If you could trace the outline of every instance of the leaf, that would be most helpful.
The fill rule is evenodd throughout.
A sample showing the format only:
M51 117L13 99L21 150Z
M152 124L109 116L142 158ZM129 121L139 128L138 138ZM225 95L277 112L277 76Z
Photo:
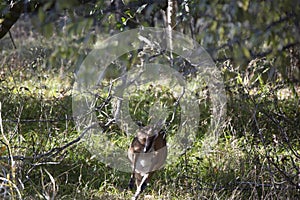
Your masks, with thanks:
M75 7L77 4L78 6L78 1L76 0L67 0L69 1L61 0L57 0L56 3L56 7L58 10L71 9Z
M212 26L211 24L211 29L212 31L216 31L218 23L216 22L218 21L213 21Z
M127 20L125 17L121 17L122 24L126 26Z
M5 146L1 146L0 151L0 156L3 155L4 151L5 153L6 147Z
M252 58L251 57L250 50L249 52L248 48L244 47L242 47L242 49L244 56L248 59Z
M239 84L243 84L243 81L239 73L237 76L237 83Z
M44 22L46 17L45 14L45 13L42 8L39 8L38 13L38 18L41 23L43 23Z
M42 31L43 35L48 38L52 36L53 34L54 27L53 26L55 25L51 24L47 24L43 26Z
M247 11L249 6L249 0L244 0L242 1L238 1L238 6L240 7L245 11Z
M137 9L136 13L139 14L142 12L147 5L148 4L145 4L141 6Z

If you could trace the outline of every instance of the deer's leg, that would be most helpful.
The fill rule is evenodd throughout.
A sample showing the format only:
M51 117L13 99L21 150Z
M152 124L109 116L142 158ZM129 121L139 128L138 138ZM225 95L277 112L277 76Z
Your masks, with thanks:
M140 183L137 188L136 192L133 198L132 199L136 200L143 190L145 189L146 185L143 184L147 184L146 180L148 179L149 174L144 174L146 175L142 176L143 177ZM143 187L144 185L144 189Z
M136 173L135 174L136 162L136 156L134 153L133 158L133 169L130 180L128 185L130 189L133 189L134 187L134 183L136 179L135 175Z
M134 175L134 171L132 174L128 185L129 189L131 189L131 191L134 187L134 178L135 180Z

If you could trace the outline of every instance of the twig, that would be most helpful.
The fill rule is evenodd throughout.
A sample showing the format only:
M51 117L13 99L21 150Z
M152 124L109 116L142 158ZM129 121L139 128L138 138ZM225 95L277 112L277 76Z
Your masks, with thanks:
M9 35L9 36L11 40L15 50L16 49L17 49L16 45L13 38L10 30L8 31Z
M252 117L255 123L256 129L257 127L258 133L259 135L264 148L266 157L268 160L269 162L270 160L269 152L268 152L264 137L256 117L257 113L257 104L255 104L256 106L255 111L254 109L253 117ZM270 162L268 164L268 170L270 174L270 175L274 181L274 174L272 172L269 164Z
M46 172L50 179L52 184L52 195L51 200L54 200L57 192L56 189L56 183L54 178L50 173L49 171L48 173L48 170L44 168L45 173Z
M181 99L183 96L185 92L185 88L183 86L182 88L182 92L178 98L177 99L175 103L174 104L174 108L171 120L168 122L168 125L170 125L173 121L175 119L176 109L177 109Z
M11 180L7 180L9 181L9 186L17 188L17 190L19 193L18 189L14 183L15 177L15 164L12 154L13 156L12 151L10 145L10 143L6 136L5 137L2 121L2 104L0 101L0 128L1 134L3 138L4 142L1 140L2 143L4 143L8 151L10 163L10 168L12 176ZM14 196L13 191L12 189L12 196Z
M66 144L60 147L56 147L52 149L45 153L34 155L36 156L12 156L12 159L21 160L26 160L39 159L47 157L55 156L62 151L76 143L79 142L90 129L97 127L98 123L93 123L82 132L77 138ZM2 156L1 155L0 160L7 159L7 157L6 156Z
M19 190L19 189L16 184L14 184L11 180L1 177L0 176L0 180L6 182L10 183L8 184L14 187L17 192L19 199L22 199L22 196Z

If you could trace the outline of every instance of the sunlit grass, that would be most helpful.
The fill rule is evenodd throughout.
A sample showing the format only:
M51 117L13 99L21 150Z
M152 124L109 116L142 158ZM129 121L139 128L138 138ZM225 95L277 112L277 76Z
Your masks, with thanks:
M84 142L76 143L63 151L56 157L34 159L35 154L39 154L61 146L77 138L79 133L73 121L65 117L72 117L72 88L74 80L72 70L61 70L62 66L48 66L43 61L49 61L50 57L42 57L38 62L32 62L38 55L34 53L23 52L22 57L5 63L0 71L0 100L2 104L2 114L4 121L4 132L10 140L13 156L27 156L32 158L28 160L16 160L17 180L13 180L24 199L44 199L48 195L56 194L56 199L129 199L135 193L127 188L130 174L115 170L104 164L92 153L88 151ZM230 101L225 125L222 128L218 142L212 151L205 154L202 151L203 144L202 139L209 123L209 100L200 106L203 116L202 122L197 138L187 150L180 155L164 168L155 174L148 187L142 195L142 199L254 199L274 197L293 199L297 195L297 191L291 186L284 187L285 180L275 167L268 164L266 153L275 160L279 160L281 168L294 175L292 160L299 161L295 153L283 145L282 133L278 134L277 125L273 124L259 113L257 117L261 125L262 134L258 131L253 119L255 106L247 94L252 98L259 97L261 107L267 109L276 117L285 115L280 122L291 137L295 152L299 155L298 129L292 125L297 123L298 112L299 107L295 107L296 97L291 88L287 87L274 92L280 101L278 105L282 113L272 112L274 108L270 94L275 90L271 85L264 84L240 95L231 91L237 88L227 91L232 97ZM141 120L146 123L150 121L147 114L157 100L171 112L174 101L180 94L181 90L175 90L176 95L171 94L170 88L159 85L146 84L137 90L130 100L130 111L134 119ZM126 151L134 133L129 137L117 127L112 126L107 132L98 134L107 134L112 144ZM187 87L192 91L199 92L199 103L205 101L209 96L206 90L200 90L206 86L201 79ZM0 164L8 173L11 169L7 159L2 159ZM10 156L5 145L1 143L0 156ZM175 134L178 127L174 123L169 131L171 136ZM47 44L44 49L50 49L53 42L41 41L40 45ZM271 179L282 185L273 185L263 188L263 184L269 185ZM107 117L98 113L99 122L107 121ZM29 45L40 46L33 40L28 45L28 50L35 49ZM100 94L102 98L99 103L107 97L107 89ZM266 148L261 140L262 135L267 141ZM18 122L26 119L35 120L35 122ZM113 110L110 104L105 112ZM74 54L74 52L66 52L64 56ZM102 142L95 137L94 142ZM8 178L4 174L0 174L2 178ZM180 118L176 116L175 121L179 122ZM57 39L58 44L63 39ZM29 62L23 64L24 59ZM174 139L170 137L169 143ZM53 192L54 182L56 187Z

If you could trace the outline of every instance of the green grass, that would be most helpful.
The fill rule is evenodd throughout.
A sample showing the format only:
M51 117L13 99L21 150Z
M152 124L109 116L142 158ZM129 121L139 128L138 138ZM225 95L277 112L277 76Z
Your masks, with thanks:
M43 199L53 196L57 199L128 199L135 193L126 189L131 174L118 171L107 166L102 163L86 149L84 143L79 142L50 157L35 158L35 154L42 154L76 139L79 135L72 119L72 85L74 81L72 73L75 69L62 58L54 59L50 52L58 49L42 37L33 42L25 41L26 47L21 52L5 49L1 54L2 62L1 71L0 100L2 107L3 132L1 138L0 154L1 158L0 165L3 170L1 177L9 180L16 185L23 199ZM261 81L248 85L236 78L226 80L228 103L227 115L218 142L212 152L205 154L201 151L203 134L207 129L209 114L209 99L199 99L204 103L199 105L202 111L201 126L196 134L197 138L193 145L174 162L156 173L151 181L149 186L141 196L147 199L299 199L299 190L295 189L292 183L299 182L299 157L300 151L298 123L300 119L299 114L299 93L293 93L292 87L299 91L299 85L290 87L287 83L277 82L270 83ZM131 97L130 112L134 119L149 123L148 112L158 98L164 107L171 112L174 99L167 88L157 87L147 90L149 86L136 91L138 95ZM108 128L104 134L110 134L111 141L123 149L128 148L129 140L118 126L113 125ZM180 121L179 108L169 133L173 134L177 128L176 123ZM23 160L16 158L13 164L6 158L10 155L8 149L11 149L12 156L21 156L30 157ZM100 112L96 115L100 121L108 121L107 116ZM107 91L100 94L99 105L107 98ZM55 60L53 67L47 67L46 63L51 59ZM109 104L105 108L107 113L112 110L113 105ZM276 88L282 87L285 94L280 93ZM9 142L5 144L3 134ZM72 57L74 52L70 51L68 55ZM58 37L56 45L61 45ZM7 42L7 38L0 42ZM224 71L224 78L228 74Z

